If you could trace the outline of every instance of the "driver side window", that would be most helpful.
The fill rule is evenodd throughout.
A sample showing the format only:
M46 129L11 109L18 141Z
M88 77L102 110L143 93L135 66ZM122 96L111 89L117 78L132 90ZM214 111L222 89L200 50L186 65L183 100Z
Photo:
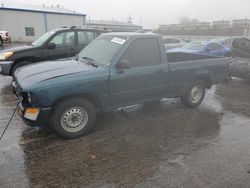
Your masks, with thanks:
M61 47L74 46L74 42L75 38L74 36L74 32L64 32L60 33L53 38L50 42L51 43L55 43L56 45L56 47Z
M160 49L159 47L158 40L154 39L137 39L132 43L123 56L122 60L127 60L131 63L131 67L143 67L148 66L157 65L161 63Z

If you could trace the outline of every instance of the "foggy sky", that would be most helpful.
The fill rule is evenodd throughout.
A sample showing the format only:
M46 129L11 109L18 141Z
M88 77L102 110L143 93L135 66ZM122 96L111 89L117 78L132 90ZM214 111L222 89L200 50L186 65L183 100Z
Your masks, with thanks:
M154 28L161 24L177 23L181 17L186 16L193 18L197 18L201 21L206 21L234 19L250 18L250 0L8 0L8 2L13 2L35 4L41 5L45 2L45 5L58 4L62 5L66 8L74 10L88 15L87 19L96 19L111 20L113 19L123 21L127 21L127 19L130 14L134 18L133 23L140 24L142 16L142 25L147 28Z

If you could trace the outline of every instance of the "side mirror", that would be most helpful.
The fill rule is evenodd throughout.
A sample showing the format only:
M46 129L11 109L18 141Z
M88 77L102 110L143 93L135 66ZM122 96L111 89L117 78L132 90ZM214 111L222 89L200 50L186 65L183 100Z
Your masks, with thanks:
M75 55L75 59L78 60L79 58L79 53Z
M130 61L123 59L116 65L117 68L121 70L126 69L130 69L131 64Z
M56 44L54 43L50 43L47 45L47 49L55 49L56 48Z

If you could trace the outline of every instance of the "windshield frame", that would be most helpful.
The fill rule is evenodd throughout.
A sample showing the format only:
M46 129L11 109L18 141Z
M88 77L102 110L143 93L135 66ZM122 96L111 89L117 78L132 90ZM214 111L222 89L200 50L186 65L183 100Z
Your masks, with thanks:
M34 46L41 47L47 44L48 40L49 42L51 38L54 37L55 33L56 35L56 31L50 31L43 34L43 35L34 41L31 45ZM41 43L37 45L33 44L39 41L40 40L43 42ZM46 36L47 35L49 36L46 38L44 39L46 40L42 40L42 38Z

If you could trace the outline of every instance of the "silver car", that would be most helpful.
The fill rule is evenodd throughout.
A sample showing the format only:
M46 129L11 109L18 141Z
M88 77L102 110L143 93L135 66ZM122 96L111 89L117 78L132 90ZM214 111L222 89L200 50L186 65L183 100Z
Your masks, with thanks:
M173 37L163 37L164 44L166 49L167 50L175 48L179 48L186 44L186 42L181 39Z

